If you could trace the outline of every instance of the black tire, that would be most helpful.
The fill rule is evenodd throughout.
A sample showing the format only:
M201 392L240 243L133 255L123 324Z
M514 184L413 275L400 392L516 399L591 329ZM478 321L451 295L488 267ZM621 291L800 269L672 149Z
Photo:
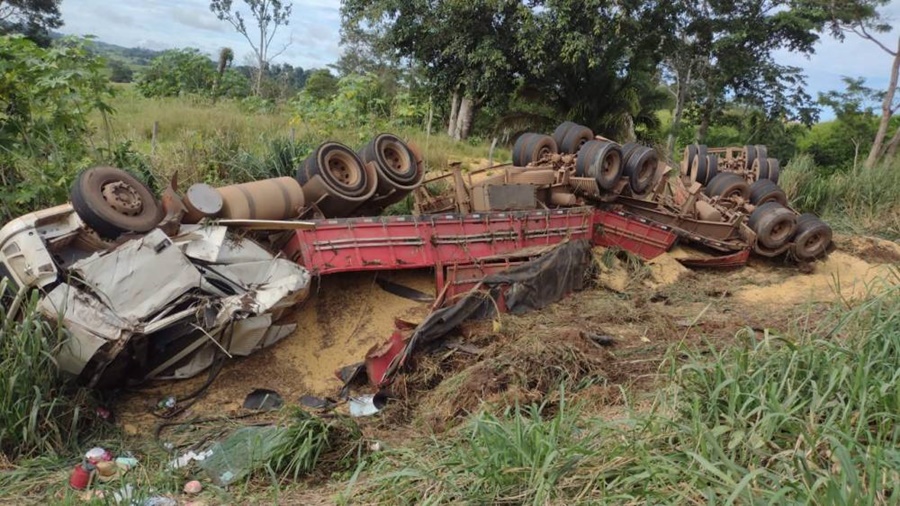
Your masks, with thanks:
M535 134L533 133L523 133L516 141L513 148L512 156L513 166L522 167L528 164L523 162L528 145Z
M565 121L558 126L553 132L552 136L557 145L557 146L561 146L566 135L571 128L579 126L578 124L571 121Z
M757 180L764 179L769 179L769 170L768 159L764 158L757 158L754 162L753 170L757 176Z
M727 198L735 196L739 196L746 200L750 195L750 187L742 176L732 173L722 173L715 176L706 187L704 191L708 196L713 197Z
M756 156L757 159L767 159L768 157L767 147L764 145L755 145L754 148L755 148Z
M70 199L77 214L85 224L106 239L114 239L126 232L146 233L154 229L164 219L164 209L147 186L129 173L113 167L101 166L82 171L77 177L71 189ZM107 199L115 199L114 203Z
M793 236L797 226L797 216L791 211L777 202L770 202L757 207L751 214L748 224L757 234L757 239L765 248L776 249L785 245Z
M380 169L379 173L384 175L393 182L403 185L411 184L418 178L418 167L413 154L406 143L396 136L389 134L379 134L362 149L358 154L363 163L372 162Z
M718 175L718 155L707 155L707 176L705 184L707 184L714 178Z
M750 194L749 198L751 203L758 206L768 202L773 201L785 206L787 205L787 198L785 193L773 181L766 179L759 179L750 186Z
M579 151L576 163L576 173L582 177L593 177L600 188L608 190L613 189L621 177L625 169L622 162L622 150L617 144L607 141L593 140L584 144Z
M798 217L796 231L792 240L791 250L794 257L802 261L810 261L824 256L832 240L833 232L830 226L814 215L806 212Z
M631 189L634 194L642 194L647 191L652 184L654 179L658 163L658 156L653 149L645 147L638 147L631 152L625 165L624 173L628 176Z
M595 134L588 128L580 125L576 125L569 128L562 142L558 146L560 152L564 153L573 154L577 153L583 144L593 139Z
M685 166L684 175L690 176L691 174L694 159L698 156L698 146L694 144L691 144L687 146L686 145L684 154Z
M752 170L753 163L757 158L756 146L751 145L745 145L743 149L746 163L745 170Z
M772 158L767 159L768 171L768 179L774 183L778 182L780 175L780 169L781 169L779 160Z
M356 153L345 145L335 142L326 142L321 145L299 165L296 178L302 186L318 175L332 188L342 194L351 197L357 197L364 194L368 186L368 175L364 168L364 163Z
M533 134L526 145L525 151L521 153L523 166L531 163L538 162L546 156L558 153L558 146L551 136L540 134Z
M623 165L627 164L628 159L637 149L641 147L641 145L634 142L630 142L623 145L621 149L623 156Z
M708 177L708 157L706 145L698 145L698 152L695 165L691 175L691 179L704 185L712 177Z

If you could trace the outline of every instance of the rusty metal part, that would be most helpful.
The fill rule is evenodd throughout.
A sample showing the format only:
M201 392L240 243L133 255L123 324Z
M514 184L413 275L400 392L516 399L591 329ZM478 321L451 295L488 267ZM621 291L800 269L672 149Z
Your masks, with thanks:
M191 186L185 194L183 201L186 211L183 222L189 224L197 223L204 218L216 217L222 211L224 204L221 194L214 188L204 183L198 183Z
M745 266L750 256L750 248L730 254L721 256L709 257L683 258L677 260L686 267L697 269L727 269Z
M290 177L282 177L229 186L216 189L222 198L221 218L229 219L285 220L297 217L304 206L304 191L296 180Z
M695 205L696 205L697 214L700 219L704 221L717 222L723 221L724 217L722 212L712 205L704 201L697 201Z
M137 191L125 181L114 181L103 186L101 191L104 198L111 208L120 213L127 216L135 216L141 213L143 207L143 203Z

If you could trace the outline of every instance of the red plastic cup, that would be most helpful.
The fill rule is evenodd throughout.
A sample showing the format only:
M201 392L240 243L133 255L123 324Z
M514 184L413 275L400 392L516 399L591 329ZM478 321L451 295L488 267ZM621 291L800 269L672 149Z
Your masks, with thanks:
M76 490L83 490L87 488L90 482L90 474L81 464L77 464L74 468L70 476L69 485Z

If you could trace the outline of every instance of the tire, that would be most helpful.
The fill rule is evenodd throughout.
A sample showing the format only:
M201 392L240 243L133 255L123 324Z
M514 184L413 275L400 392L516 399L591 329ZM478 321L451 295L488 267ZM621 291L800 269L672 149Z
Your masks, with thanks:
M518 137L513 147L512 156L513 165L519 167L525 166L522 162L524 158L524 153L531 138L535 134L531 133L524 133Z
M764 145L755 145L754 148L755 148L756 156L757 159L767 159L768 157L767 147Z
M822 257L826 252L831 242L833 233L832 228L816 216L812 214L807 213L798 216L796 231L792 241L791 251L794 257L802 261L810 261Z
M778 182L780 175L780 161L774 158L770 158L767 160L768 168L768 179L774 183Z
M704 185L712 177L708 177L707 171L708 167L708 157L706 145L697 145L698 152L691 176L691 179L696 182L699 182Z
M653 149L645 147L637 147L630 155L625 165L624 173L628 176L631 189L634 194L642 194L646 192L653 182L659 160L657 154Z
M399 184L411 184L418 178L418 167L414 155L406 143L399 138L391 134L379 134L362 149L358 154L363 163L374 162L388 179Z
M684 148L683 162L684 160L683 170L683 174L689 176L691 175L694 160L696 159L698 152L698 146L694 144L690 144Z
M113 167L101 166L85 170L78 175L71 189L70 198L74 209L83 222L105 239L115 239L122 234L128 232L145 233L154 229L164 218L164 210L148 187L129 173Z
M751 214L748 224L756 233L758 241L767 248L776 249L785 245L794 234L797 227L797 217L793 212L776 202L770 202L757 207Z
M562 142L558 146L560 152L564 153L573 154L577 153L583 144L593 139L595 134L588 128L580 125L576 125L569 128Z
M368 186L368 175L364 169L364 164L358 155L348 147L336 142L326 142L321 145L299 165L296 178L303 186L316 176L320 176L328 185L338 192L349 197L357 197L364 194Z
M750 197L750 187L742 176L732 173L722 173L716 175L707 186L704 191L707 196L714 197L727 198L735 196L739 196L745 200Z
M523 155L524 166L532 163L537 162L546 156L558 153L558 146L551 136L540 134L533 134L527 144L527 148Z
M565 137L569 130L574 126L576 127L580 125L571 121L565 121L558 126L554 131L552 136L557 145L557 146L561 146Z
M745 170L751 170L753 166L753 162L757 159L756 147L752 145L744 145L743 152L746 164L745 166Z
M773 181L766 179L759 179L750 186L750 193L749 198L751 203L758 206L773 201L785 206L787 205L787 201L786 194Z
M576 163L576 174L582 177L593 177L600 188L610 190L614 188L624 172L625 168L622 162L622 150L617 144L607 141L593 140L585 143L579 151Z
M764 158L757 158L754 162L752 170L757 174L757 180L764 179L769 179L769 170L768 159Z

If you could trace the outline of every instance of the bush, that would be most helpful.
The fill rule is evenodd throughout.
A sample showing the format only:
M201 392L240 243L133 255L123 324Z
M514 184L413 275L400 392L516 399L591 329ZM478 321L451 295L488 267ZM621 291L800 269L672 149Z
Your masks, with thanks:
M77 171L91 164L90 134L92 129L87 116L93 111L99 111L104 119L112 111L107 101L112 95L104 61L90 53L81 42L66 40L50 48L42 48L19 36L2 36L0 40L0 183L0 220L4 221L16 215L66 200L68 189Z
M137 82L137 89L146 97L163 97L176 96L184 94L208 94L212 89L217 77L214 62L195 48L169 50L152 60L148 68L142 72Z
M882 163L870 169L859 168L831 173L822 172L809 155L802 155L795 158L785 167L779 183L786 192L793 205L803 212L811 212L821 215L834 225L849 230L880 234L890 238L900 238L900 160Z

